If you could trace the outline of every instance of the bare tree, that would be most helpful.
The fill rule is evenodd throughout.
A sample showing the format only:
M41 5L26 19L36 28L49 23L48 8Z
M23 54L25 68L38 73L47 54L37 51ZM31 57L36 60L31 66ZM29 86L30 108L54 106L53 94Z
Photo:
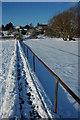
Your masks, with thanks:
M61 13L56 16L54 16L50 21L49 19L49 24L45 34L51 37L63 37L64 40L67 40L67 38L72 39L74 37L78 37L78 28L80 31L79 27L80 25L77 24L80 24L80 15L78 15L78 13L80 10L80 9L77 5L76 7L74 7L65 12Z

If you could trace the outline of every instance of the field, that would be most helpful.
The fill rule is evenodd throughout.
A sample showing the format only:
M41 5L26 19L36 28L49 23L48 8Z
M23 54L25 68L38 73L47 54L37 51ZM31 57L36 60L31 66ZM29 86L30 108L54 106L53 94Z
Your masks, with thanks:
M80 41L64 41L61 39L53 38L49 39L48 38L44 39L35 39L24 41L36 54L53 72L57 74L66 85L78 96L79 96L79 94L80 90L78 86L79 86L78 69L78 60L80 56L79 57L78 50L78 42ZM76 101L64 90L62 86L59 86L58 93L58 113L61 113L64 117L68 116L67 117L73 116L72 117L77 115L77 113L76 111L78 107ZM36 63L38 67L38 69L36 66L36 73L44 88L52 103L53 103L54 89L55 86L52 84L55 84L53 78L49 75L48 74L50 73L47 73L39 62L38 63L38 64ZM66 110L65 112L64 110L65 108ZM69 112L72 111L74 112ZM41 69L42 67L42 71ZM67 98L67 102L66 100ZM64 111L64 113L62 112ZM69 104L70 103L72 104Z
M32 67L32 57L30 51L28 61L19 43L19 41L15 40L6 40L4 41L0 41L0 92L0 99L1 97L0 106L0 118L15 118L13 117L20 118L61 118L59 117L66 118L77 118L78 116L78 105L76 101L59 85L58 94L58 103L57 108L58 110L56 114L53 111L53 101L55 88L55 84L54 79L41 64L36 58L36 69L35 73L33 72ZM80 57L78 54L78 41L65 41L65 42L60 39L50 39L46 38L48 39L36 39L28 40L24 41L27 45L31 47L31 48L50 68L53 71L57 74L66 85L68 85L71 90L77 95L78 95L78 58Z
M78 41L74 42L75 41L64 41L61 39L40 39L42 40L38 39L39 40L34 39L32 40L27 40L25 43L29 45L34 52L51 68L51 70L55 72L69 87L78 95L78 57L80 57L78 54Z

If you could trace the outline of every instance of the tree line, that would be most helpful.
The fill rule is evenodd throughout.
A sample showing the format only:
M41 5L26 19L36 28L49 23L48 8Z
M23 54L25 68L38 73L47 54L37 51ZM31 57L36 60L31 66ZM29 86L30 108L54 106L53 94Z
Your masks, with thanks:
M61 37L65 40L69 39L67 38L72 39L74 37L80 37L80 6L76 6L76 7L71 8L68 10L53 17L49 20L48 26L46 31L45 34L46 35L50 37Z
M12 22L10 22L4 26L3 24L1 28L2 28L2 31L7 31L13 29L11 30L15 29L15 28ZM28 24L24 26L20 26L20 29L27 28L25 29L33 28L34 27L32 23L29 25Z
M2 31L7 31L11 29L14 29L14 27L12 23L11 22L7 24L5 25L6 26L2 25Z

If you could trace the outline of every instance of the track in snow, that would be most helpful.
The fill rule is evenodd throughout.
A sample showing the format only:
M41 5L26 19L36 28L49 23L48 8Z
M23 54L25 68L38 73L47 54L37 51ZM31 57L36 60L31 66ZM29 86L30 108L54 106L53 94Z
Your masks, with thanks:
M22 58L21 58L18 46L17 47L17 73L18 77L17 75L18 79L18 83L19 95L19 101L21 116L21 118L26 118L25 114L26 116L26 112L30 119L31 118L41 118L41 117L35 109L35 106L32 105L32 103L31 97L33 97L32 99L35 99L34 96L31 96L31 93L30 92L32 91L31 86L30 88L27 81L26 74L24 69L24 65L22 61ZM29 93L27 90L28 88L30 91ZM27 108L26 109L24 105L26 105Z
M40 89L37 87L39 86L37 82L34 79L32 75L29 71L28 65L26 65L26 62L23 55L19 42L17 44L17 77L18 81L19 97L19 101L21 116L21 118L34 118L32 119L39 118L37 119L44 118L50 118L50 117L52 118L53 117L49 111L49 109L47 109L46 103L45 103L43 98L40 92ZM42 90L43 92L43 89Z
M14 55L12 56L11 61L7 78L5 84L5 92L3 98L2 97L3 102L1 108L1 115L0 115L2 119L5 118L18 118L23 119L27 118L30 119L51 118L55 118L58 116L53 113L53 108L51 102L50 103L49 99L44 91L44 90L34 73L31 70L29 66L29 64L20 45L19 41L15 41L15 46Z

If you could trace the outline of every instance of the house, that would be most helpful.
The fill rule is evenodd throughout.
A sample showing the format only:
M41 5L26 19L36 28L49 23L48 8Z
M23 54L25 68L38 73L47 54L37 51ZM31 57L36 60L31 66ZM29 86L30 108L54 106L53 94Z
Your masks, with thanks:
M22 39L22 34L20 32L16 31L14 33L14 38L18 39Z
M35 28L31 28L27 30L27 34L30 35L34 32L35 32Z
M40 32L43 32L44 33L47 28L48 25L46 24L39 24L36 26L36 30Z
M19 30L20 28L20 26L16 26L16 30Z
M26 28L22 29L27 32L28 29Z

